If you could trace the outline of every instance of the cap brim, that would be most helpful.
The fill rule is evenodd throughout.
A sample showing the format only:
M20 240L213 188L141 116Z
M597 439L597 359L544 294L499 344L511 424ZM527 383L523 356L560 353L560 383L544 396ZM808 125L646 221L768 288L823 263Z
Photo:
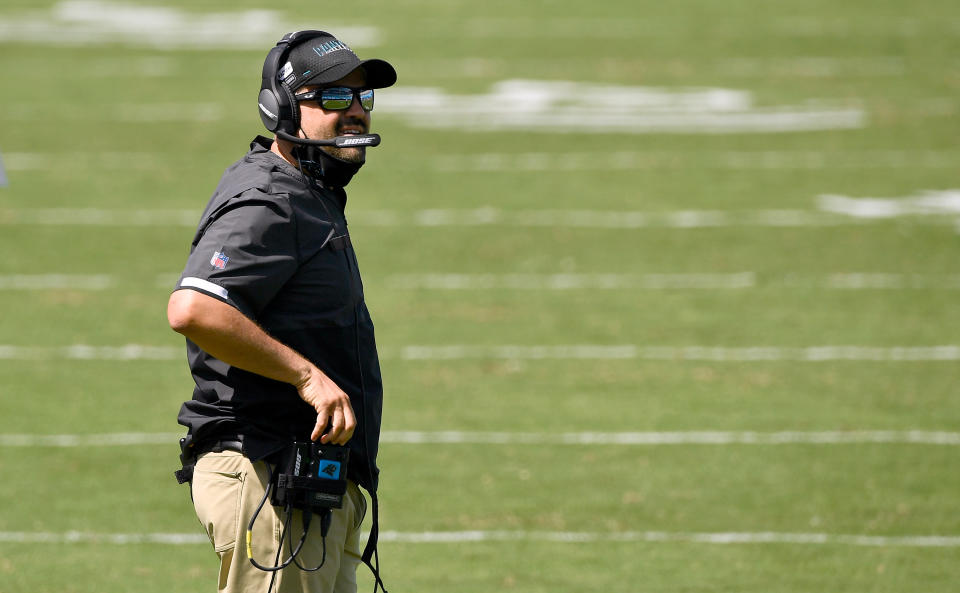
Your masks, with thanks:
M369 59L361 61L361 66L365 70L366 76L366 85L370 88L383 88L391 86L397 82L397 74L393 66L384 60L378 59Z
M388 62L378 59L370 59L361 61L353 61L337 64L302 81L298 85L297 89L313 85L328 85L345 78L358 68L363 68L365 73L366 87L371 88L383 88L391 86L397 81L397 75L395 69Z

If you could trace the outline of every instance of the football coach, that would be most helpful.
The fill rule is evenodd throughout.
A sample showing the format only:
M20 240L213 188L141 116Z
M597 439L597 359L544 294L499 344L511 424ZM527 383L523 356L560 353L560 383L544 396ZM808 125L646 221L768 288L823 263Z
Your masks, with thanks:
M373 324L365 300L356 256L345 216L346 186L365 163L367 148L378 145L380 137L369 133L375 92L397 82L395 67L380 59L361 60L346 44L324 31L299 31L285 35L265 58L258 101L259 115L272 137L256 136L246 154L226 170L201 217L184 270L170 298L167 311L170 327L186 337L188 363L195 384L192 398L183 404L177 420L188 429L182 443L180 482L190 482L195 511L220 560L218 591L352 593L357 590L356 569L361 560L373 570L378 586L383 586L377 571L377 454L381 422L382 385ZM317 476L287 477L288 496L322 498L313 488L340 499L328 512L310 506L291 508L272 504L284 486L284 465L295 456L298 473L301 454L324 456L335 453L320 478L337 478L325 486ZM368 508L362 487L369 495L373 528L362 552L360 526Z

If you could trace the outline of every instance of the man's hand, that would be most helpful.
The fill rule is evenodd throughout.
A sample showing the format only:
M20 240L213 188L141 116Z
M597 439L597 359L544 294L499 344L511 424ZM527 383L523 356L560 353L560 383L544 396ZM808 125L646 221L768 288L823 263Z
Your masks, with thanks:
M315 426L311 434L311 440L327 444L345 445L351 438L356 427L356 420L349 397L328 377L313 366L305 381L296 384L299 395L304 401L313 406L317 413L317 418ZM330 430L326 430L329 424Z

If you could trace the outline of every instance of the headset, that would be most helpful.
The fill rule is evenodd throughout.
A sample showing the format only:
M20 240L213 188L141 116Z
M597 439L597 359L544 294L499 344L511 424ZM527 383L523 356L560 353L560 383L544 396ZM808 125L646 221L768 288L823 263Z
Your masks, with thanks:
M293 90L280 83L278 75L280 69L293 47L318 37L332 35L326 32L317 30L306 30L288 33L269 51L263 66L261 87L258 98L258 104L260 117L266 129L283 139L299 144L343 147L378 146L381 138L376 134L340 136L331 139L315 140L296 137L299 126L299 111L296 100L293 95Z

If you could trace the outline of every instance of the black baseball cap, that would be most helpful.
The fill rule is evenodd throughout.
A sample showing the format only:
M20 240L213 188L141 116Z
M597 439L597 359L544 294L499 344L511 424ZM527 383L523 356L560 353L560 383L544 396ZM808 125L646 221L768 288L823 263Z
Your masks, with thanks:
M278 76L280 83L292 91L308 85L327 85L343 78L358 68L362 68L366 75L366 87L371 88L385 88L393 85L397 79L396 71L392 65L381 59L360 60L350 48L331 34L321 31L319 35L309 37L291 49L285 63L280 65Z

